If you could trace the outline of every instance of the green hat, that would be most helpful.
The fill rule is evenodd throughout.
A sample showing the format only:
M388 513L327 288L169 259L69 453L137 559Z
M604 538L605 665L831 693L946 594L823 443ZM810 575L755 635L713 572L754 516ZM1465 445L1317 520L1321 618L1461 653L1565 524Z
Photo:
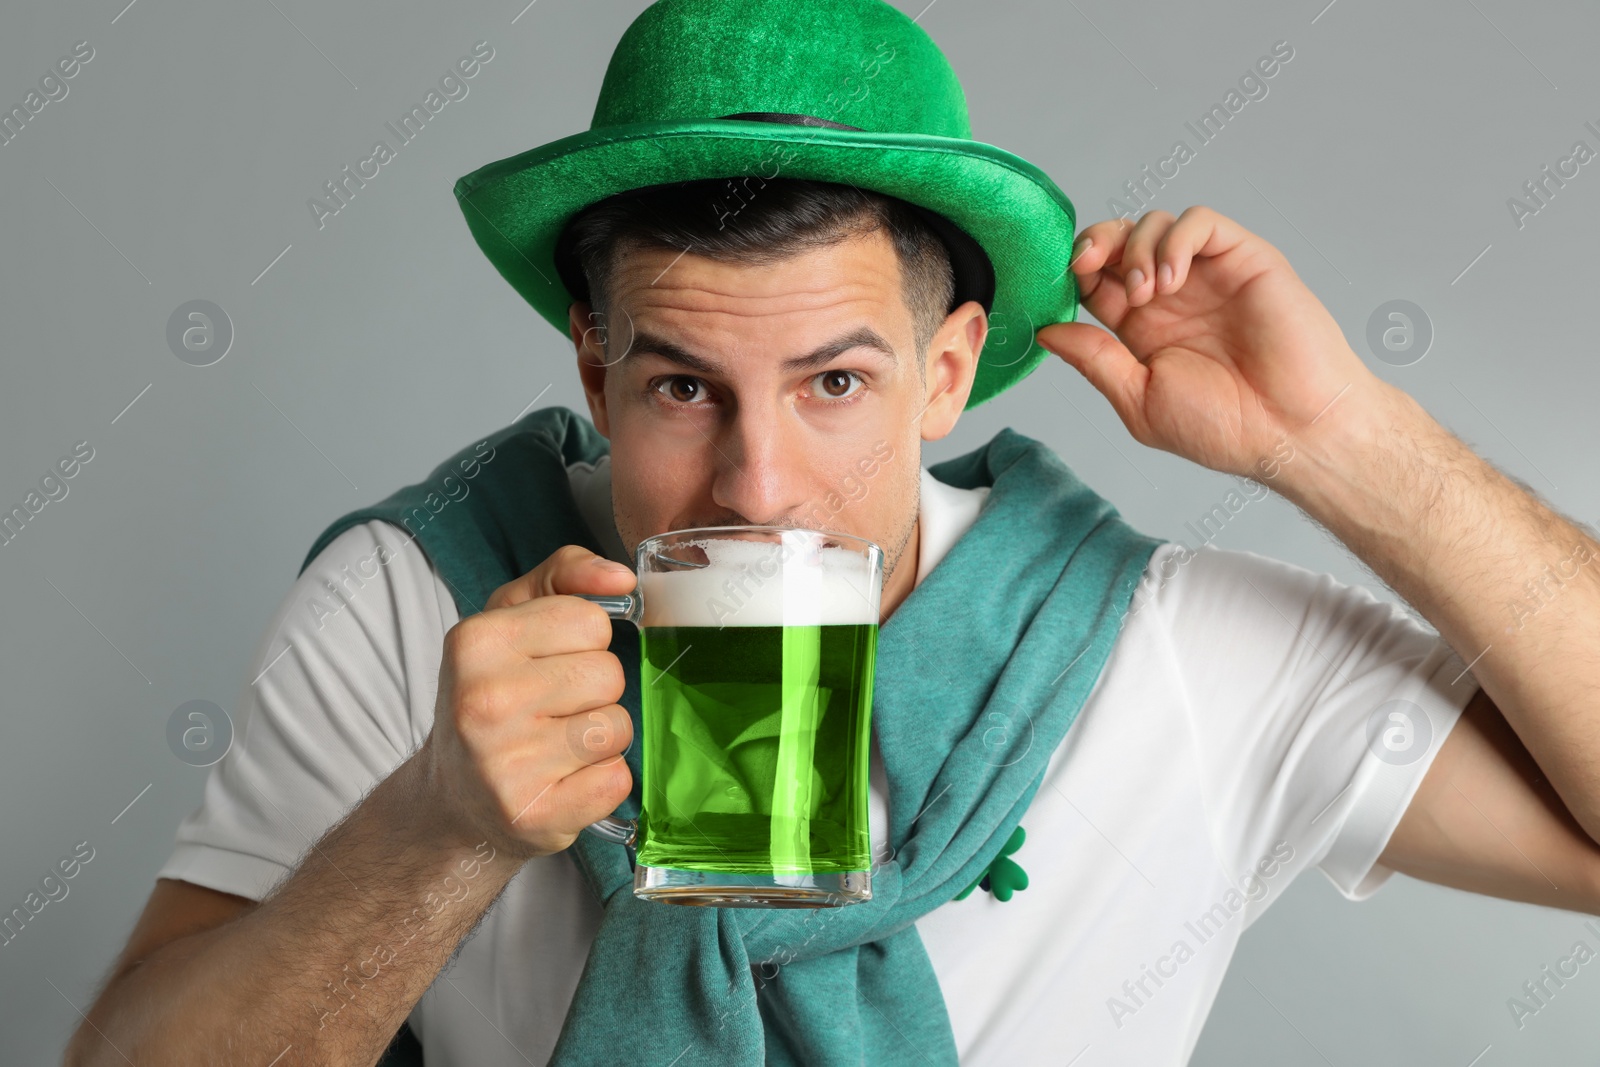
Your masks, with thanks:
M990 312L990 328L967 407L982 403L1024 378L1047 354L1032 335L1046 324L1076 320L1077 286L1067 267L1075 230L1075 207L1046 173L1017 156L972 138L964 93L950 63L924 30L883 0L657 0L628 27L611 57L589 129L482 167L456 181L455 192L476 241L503 277L551 324L567 335L569 304L586 297L580 273L557 253L564 224L584 207L616 193L663 183L713 178L731 178L725 202L731 225L742 202L757 196L762 182L779 176L846 183L902 199L923 209L950 250L957 281L956 304L975 298Z

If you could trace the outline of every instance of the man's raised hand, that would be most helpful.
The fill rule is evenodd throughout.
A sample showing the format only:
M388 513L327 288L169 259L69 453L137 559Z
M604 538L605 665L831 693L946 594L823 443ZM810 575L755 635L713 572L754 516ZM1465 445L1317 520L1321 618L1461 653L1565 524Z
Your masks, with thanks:
M1131 225L1124 219L1090 225L1080 236L1071 265L1079 284L1083 306L1112 332L1087 323L1051 323L1037 332L1038 342L1084 375L1109 400L1135 440L1227 473L1248 475L1287 438L1304 439L1334 423L1331 404L1357 406L1381 385L1347 343L1337 323L1273 245L1212 209L1195 205L1179 216L1152 210Z

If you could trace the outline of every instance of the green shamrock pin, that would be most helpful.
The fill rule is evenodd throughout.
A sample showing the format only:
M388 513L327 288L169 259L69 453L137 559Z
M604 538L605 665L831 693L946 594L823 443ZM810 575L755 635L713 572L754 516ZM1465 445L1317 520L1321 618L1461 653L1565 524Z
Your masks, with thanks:
M1025 834L1023 827L1018 825L996 858L981 877L955 896L955 900L962 900L980 886L1001 901L1008 901L1014 892L1028 888L1028 876L1018 863L1008 857L1019 849L1024 842Z

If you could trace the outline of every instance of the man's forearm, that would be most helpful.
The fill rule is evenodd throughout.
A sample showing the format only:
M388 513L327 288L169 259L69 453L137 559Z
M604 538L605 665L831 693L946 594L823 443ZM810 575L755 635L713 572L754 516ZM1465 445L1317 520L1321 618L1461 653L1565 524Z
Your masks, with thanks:
M241 1064L368 1064L373 1063L456 948L522 864L510 855L467 840L428 820L433 807L423 786L426 762L415 755L380 784L310 850L294 872L257 907L220 927L168 943L115 979L97 1003L67 1058L73 1064L159 1063L164 1065Z
M1337 537L1430 622L1469 665L1477 681L1501 711L1580 824L1600 841L1600 543L1488 464L1436 422L1410 396L1374 379L1375 385L1331 408L1316 436L1302 442L1285 494Z

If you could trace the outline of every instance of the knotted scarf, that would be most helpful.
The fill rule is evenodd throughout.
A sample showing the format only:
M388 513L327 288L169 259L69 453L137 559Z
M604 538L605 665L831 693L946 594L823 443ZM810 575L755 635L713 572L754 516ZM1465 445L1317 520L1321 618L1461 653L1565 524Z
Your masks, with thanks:
M1044 445L1006 428L980 449L929 468L938 480L960 488L991 487L977 520L880 628L871 721L884 759L890 800L888 842L873 841L872 900L823 910L681 906L641 900L632 894L633 860L626 847L584 832L569 850L604 912L550 1063L559 1066L646 1062L667 1065L955 1065L958 1054L937 977L913 923L970 886L1001 853L1041 784L1047 762L1078 714L1112 649L1134 589L1158 541L1137 532ZM451 589L462 617L481 611L492 590L530 570L565 543L601 550L573 500L566 467L605 456L609 446L589 422L566 408L536 410L442 463L427 479L334 522L311 548L307 563L344 529L376 518L407 529ZM610 646L625 668L623 700L640 739L638 631L619 621ZM635 791L614 813L623 819L639 815L640 749L636 744L626 753Z

